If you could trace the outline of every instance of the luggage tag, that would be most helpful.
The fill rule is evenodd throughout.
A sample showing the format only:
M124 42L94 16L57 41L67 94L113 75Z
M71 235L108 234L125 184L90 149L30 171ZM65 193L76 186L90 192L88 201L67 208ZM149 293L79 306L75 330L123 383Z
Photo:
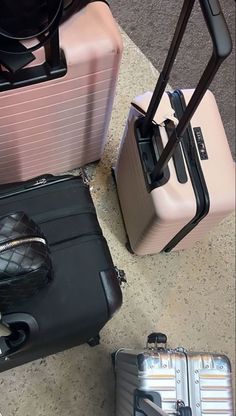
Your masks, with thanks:
M165 123L167 120L171 120L174 124L176 127L179 121L176 117L174 109L171 108L169 99L168 94L164 94L161 100L158 110L155 115L153 119L153 122L162 127L165 127ZM133 100L133 104L137 106L146 113L152 96L152 92L148 91L150 92L147 92L141 96L136 97L134 101Z

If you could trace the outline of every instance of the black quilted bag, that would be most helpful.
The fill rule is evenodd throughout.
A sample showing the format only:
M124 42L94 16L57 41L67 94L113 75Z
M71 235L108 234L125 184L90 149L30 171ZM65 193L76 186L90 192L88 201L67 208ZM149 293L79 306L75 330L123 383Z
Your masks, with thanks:
M36 37L41 32L46 32L49 28L60 12L60 22L67 20L72 15L82 9L88 4L95 0L0 0L0 32L6 32L16 38ZM107 0L100 0L103 1Z
M0 312L5 310L16 302L19 303L34 295L49 283L52 278L52 267L48 245L43 234L38 226L22 212L17 212L0 218Z
M54 57L49 59L49 54L47 60L51 68L52 62L57 68L62 57L59 52L59 44L58 29L60 24L66 20L72 15L80 10L90 3L98 0L0 0L0 64L11 73L13 74L25 67L36 58L31 53L44 46L50 46L48 50L54 50ZM21 41L33 39L33 43L30 47L28 43L26 47L26 45ZM106 3L106 0L99 0ZM8 77L5 81L9 82Z

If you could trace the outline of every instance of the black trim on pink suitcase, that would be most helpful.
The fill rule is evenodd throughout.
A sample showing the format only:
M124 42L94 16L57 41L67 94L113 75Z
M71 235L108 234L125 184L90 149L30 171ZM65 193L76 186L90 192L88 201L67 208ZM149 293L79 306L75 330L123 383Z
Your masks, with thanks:
M229 31L218 0L199 0L202 10L213 44L213 53L188 105L184 102L184 98L180 90L169 93L171 104L179 121L177 127L172 129L172 134L168 129L168 124L165 125L169 139L167 145L163 148L159 127L152 122L169 80L169 76L176 58L195 0L185 0L180 15L170 49L147 111L143 117L138 118L135 124L135 134L144 176L148 192L168 182L170 175L168 164L169 160L173 157L177 177L180 183L186 183L187 179L182 157L184 157L195 195L197 208L195 217L164 247L162 251L169 252L201 222L208 214L210 207L210 199L207 187L201 167L198 154L198 147L204 143L196 144L192 132L190 121L220 66L232 51L232 43ZM204 153L203 158L207 159L206 149L203 147Z

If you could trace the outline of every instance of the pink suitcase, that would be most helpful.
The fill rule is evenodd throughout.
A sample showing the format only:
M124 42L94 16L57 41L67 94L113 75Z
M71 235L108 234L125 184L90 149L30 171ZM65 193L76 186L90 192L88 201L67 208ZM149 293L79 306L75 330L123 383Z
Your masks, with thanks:
M214 96L207 88L224 59L230 54L232 47L231 39L218 0L200 0L201 5L214 45L213 54L196 90L178 90L171 93L164 92L167 85L169 74L173 64L195 0L185 0L169 53L155 90L153 94L147 93L136 98L132 104L128 120L121 145L115 172L118 193L129 242L128 246L131 251L139 255L153 254L163 251L186 249L198 240L235 208L235 168L222 122Z
M66 64L66 74L59 73L59 77L41 82L36 77L33 83L28 72L41 65L45 60L45 52L43 47L35 53L36 59L27 68L20 71L14 75L13 82L7 82L8 74L6 70L0 72L0 183L23 181L46 172L54 174L70 170L101 158L105 144L108 126L110 120L118 72L122 51L122 41L118 28L106 3L98 0L89 4L82 10L61 25L59 32L60 46L64 53ZM22 83L22 75L25 79Z

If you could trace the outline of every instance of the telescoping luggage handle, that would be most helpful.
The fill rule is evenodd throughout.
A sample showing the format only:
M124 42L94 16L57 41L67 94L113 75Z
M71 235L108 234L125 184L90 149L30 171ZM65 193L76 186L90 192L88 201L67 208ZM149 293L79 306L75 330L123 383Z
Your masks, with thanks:
M219 68L222 63L230 54L232 50L232 43L230 34L218 0L199 0L204 17L213 42L213 53L203 74L185 111L176 128L170 138L151 174L152 181L157 181L162 177L163 172L174 153L177 146L181 139L191 119ZM146 114L142 121L140 128L142 137L144 138L149 136L153 120L168 82L170 73L172 68L186 28L190 16L195 2L195 0L185 0L183 5L169 52L162 71L160 75L149 106Z

